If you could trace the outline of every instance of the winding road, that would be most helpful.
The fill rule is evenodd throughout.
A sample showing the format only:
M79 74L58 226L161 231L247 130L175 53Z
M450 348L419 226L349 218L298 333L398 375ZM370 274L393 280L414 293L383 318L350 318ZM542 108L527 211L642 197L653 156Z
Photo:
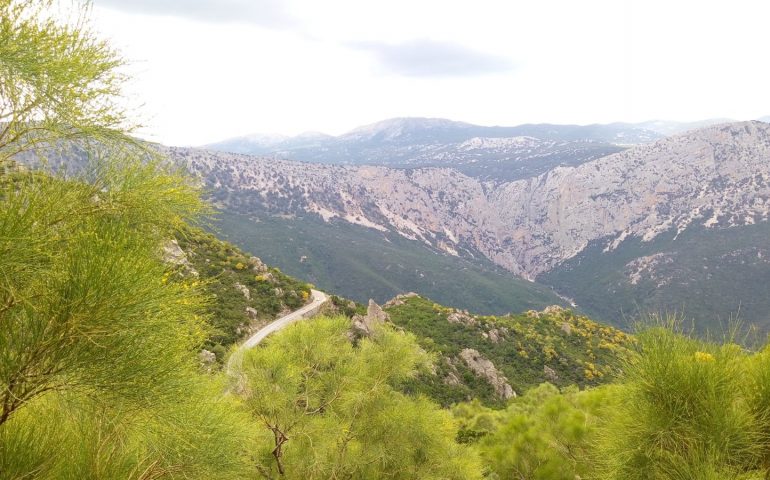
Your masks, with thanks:
M250 349L256 346L271 334L280 330L295 322L308 318L317 313L320 308L329 298L325 293L311 288L311 302L304 306L296 310L273 321L256 332L238 347L230 356L227 363L227 372L232 371L233 363L239 360L245 350Z

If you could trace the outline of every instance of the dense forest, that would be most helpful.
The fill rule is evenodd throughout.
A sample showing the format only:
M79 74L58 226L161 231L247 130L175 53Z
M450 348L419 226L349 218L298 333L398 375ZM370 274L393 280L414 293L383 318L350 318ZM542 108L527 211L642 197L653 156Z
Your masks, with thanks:
M363 306L334 296L324 315L287 328L241 356L231 369L223 366L241 338L260 325L307 302L310 287L201 230L211 212L193 181L131 135L135 123L121 99L123 59L88 28L88 4L70 3L67 15L53 14L55 0L0 0L0 479L213 479L258 478L323 479L761 479L770 476L770 349L749 350L731 337L711 341L692 337L674 320L651 321L629 335L561 308L499 317L477 316L438 305L415 294L397 298L373 319ZM45 159L50 151L74 144L88 154L90 167L75 175L26 168L14 159L23 152ZM499 391L481 380L468 355L479 365L496 364L509 386ZM215 361L203 364L201 352L212 352Z

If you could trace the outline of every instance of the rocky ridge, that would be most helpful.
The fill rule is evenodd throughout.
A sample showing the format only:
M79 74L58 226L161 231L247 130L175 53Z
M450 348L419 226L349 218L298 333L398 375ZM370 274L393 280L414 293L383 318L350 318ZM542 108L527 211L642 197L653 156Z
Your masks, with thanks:
M326 220L336 219L382 231L393 231L455 256L477 251L515 274L532 279L578 254L593 242L601 242L609 252L627 238L635 237L648 241L671 228L680 231L695 223L708 227L727 227L767 221L770 207L770 125L759 122L742 122L710 127L647 144L572 167L557 167L531 178L509 182L484 181L449 168L394 169L380 166L347 166L312 164L191 149L170 148L167 152L213 189L215 199L230 209L288 215L313 213Z

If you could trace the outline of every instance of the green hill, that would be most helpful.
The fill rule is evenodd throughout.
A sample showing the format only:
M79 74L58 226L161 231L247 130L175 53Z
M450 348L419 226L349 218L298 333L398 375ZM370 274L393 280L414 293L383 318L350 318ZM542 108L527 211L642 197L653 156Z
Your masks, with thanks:
M479 316L455 309L442 306L420 296L402 295L385 305L384 310L394 324L416 335L421 346L436 355L435 374L421 376L406 387L410 390L427 394L443 405L478 398L489 405L504 405L505 399L488 380L472 369L473 358L489 360L518 395L544 382L549 382L559 387L574 385L582 387L592 386L612 381L619 372L619 363L628 357L633 338L620 330L600 324L566 309L550 307L541 312L531 311L522 314L501 316Z
M393 233L385 233L344 222L326 222L312 216L289 218L233 214L222 211L218 216L217 235L260 257L291 275L308 280L323 290L365 303L370 298L381 303L403 292L416 291L443 304L487 314L502 314L540 308L555 304L566 305L549 287L521 279L492 264L479 253L473 261L439 253L418 241L410 240Z
M210 300L207 306L209 322L214 329L205 346L215 353L220 361L226 347L236 342L250 330L270 321L281 313L299 308L309 299L310 285L286 275L278 269L264 265L259 258L249 255L236 247L198 228L188 227L176 237L184 259L177 261L176 273L184 277L197 276Z

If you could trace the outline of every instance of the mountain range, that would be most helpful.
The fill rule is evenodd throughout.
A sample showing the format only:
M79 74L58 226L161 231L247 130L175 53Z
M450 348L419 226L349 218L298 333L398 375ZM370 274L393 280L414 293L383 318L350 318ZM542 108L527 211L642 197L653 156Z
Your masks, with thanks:
M708 127L629 147L616 145L612 153L557 166L545 165L528 174L492 177L469 174L455 167L405 166L312 163L192 149L168 149L168 153L204 181L223 213L222 234L303 278L328 276L329 264L356 262L363 272L382 249L391 249L378 265L379 271L367 272L369 291L349 290L357 300L369 296L387 299L404 276L388 277L388 269L414 266L406 258L426 258L426 251L451 265L461 261L487 269L498 267L534 286L541 284L600 319L622 326L646 312L677 312L697 318L700 328L714 328L733 314L758 325L769 325L767 298L770 270L764 237L770 205L770 125L759 122L739 122ZM594 142L572 136L574 129L543 128L537 137L479 137L481 132L466 124L420 119L357 129L345 138L372 143L385 152L385 142L406 149L429 138L454 145L469 141L447 133L467 130L474 143L487 149L550 142ZM437 278L433 270L413 274L418 287ZM334 246L312 249L314 235L329 239ZM503 310L493 300L483 313ZM391 283L388 295L377 295L382 285ZM743 275L752 288L735 279ZM340 284L342 295L351 286ZM491 131L487 134L525 133Z
M325 163L282 159L279 155L246 155L198 149L157 146L174 162L197 176L218 209L215 233L297 277L358 301L385 301L404 291L416 291L451 307L466 308L482 314L503 314L558 304L579 310L605 322L624 327L651 313L682 315L700 330L718 330L735 318L764 329L770 326L770 221L770 125L759 121L717 124L654 140L638 136L635 146L599 140L596 132L623 131L594 127L539 126L535 129L503 131L442 120L402 119L360 128L345 136L350 144L367 144L383 156L367 157L370 162ZM425 150L450 152L442 165L420 165ZM412 152L413 165L395 164L386 152ZM575 155L539 155L558 144ZM308 141L329 142L331 137L306 134ZM575 146L598 147L591 155Z

